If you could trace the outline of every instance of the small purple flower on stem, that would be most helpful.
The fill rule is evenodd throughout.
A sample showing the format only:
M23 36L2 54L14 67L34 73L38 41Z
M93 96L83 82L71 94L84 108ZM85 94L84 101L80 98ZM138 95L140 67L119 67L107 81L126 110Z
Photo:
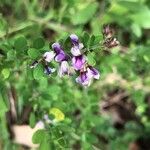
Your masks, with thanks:
M47 65L45 65L45 69L44 73L48 75L53 74L51 73L55 72L55 69L53 68L51 68Z
M81 70L83 67L86 61L86 59L84 55L79 55L81 56L76 56L72 58L72 64L74 69L77 70Z
M58 74L61 78L63 75L69 75L69 71L70 69L69 65L67 61L62 61L60 64L60 68L59 69Z
M65 54L65 53L61 47L59 43L54 43L52 46L52 47L56 54L55 59L55 61L60 63L60 67L58 73L58 74L61 78L62 76L68 74L69 76L69 70L70 68L68 62L67 62L69 58L69 56Z
M77 35L73 34L71 34L70 37L71 41L73 45L72 49L71 47L71 52L73 56L78 56L82 54L80 50L84 47L82 43L79 43L79 40Z

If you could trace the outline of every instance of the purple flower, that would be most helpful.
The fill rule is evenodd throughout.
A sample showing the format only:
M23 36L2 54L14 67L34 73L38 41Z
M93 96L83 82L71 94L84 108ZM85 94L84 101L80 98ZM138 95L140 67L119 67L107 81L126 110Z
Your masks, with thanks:
M44 61L50 62L54 59L55 55L56 54L52 51L50 52L45 52L43 56L43 58L46 60Z
M76 78L76 82L80 84L81 85L85 86L85 87L90 85L92 80L91 79L88 75L87 71L83 72L81 72L79 76Z
M45 65L45 69L44 73L48 75L53 74L51 73L55 72L55 69L53 68L51 68L47 65Z
M71 34L70 37L71 41L73 45L78 45L79 44L79 40L77 35L73 34Z
M91 66L88 66L87 71L88 77L90 78L99 79L100 78L100 74L98 70Z
M60 64L60 68L59 69L58 74L61 78L63 75L69 75L69 67L70 69L68 62L66 61L62 61Z
M71 47L71 52L73 56L78 56L82 54L81 51L82 48L84 47L82 43L79 43L78 36L74 34L71 34L70 37L71 41L73 45L72 49Z
M86 61L86 59L84 55L79 55L81 56L76 56L72 58L72 64L75 70L81 70L83 67Z
M91 66L88 66L84 72L80 72L80 75L76 78L76 82L84 86L85 86L85 87L90 85L93 79L99 79L100 75L98 70L97 70Z
M56 42L57 43L53 43L52 46L52 48L56 54L56 55L60 53L60 52L64 50L62 49L60 44Z
M67 56L61 47L59 43L55 43L51 45L53 46L52 47L55 53L56 53L55 58L56 63L57 62L61 62L69 59L68 54Z
M67 56L62 50L60 54L59 52L59 54L55 56L55 61L57 62L61 62L67 59Z

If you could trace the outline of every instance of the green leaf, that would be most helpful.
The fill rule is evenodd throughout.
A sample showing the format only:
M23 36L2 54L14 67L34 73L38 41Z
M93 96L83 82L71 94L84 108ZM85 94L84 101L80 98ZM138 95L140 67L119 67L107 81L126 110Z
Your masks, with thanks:
M143 8L145 9L139 11L134 14L132 14L128 17L130 18L137 24L141 27L147 29L149 29L150 27L150 9L147 7Z
M19 37L15 40L14 45L15 49L18 51L24 51L28 49L27 42L26 38L22 36L20 37Z
M141 37L142 33L141 29L139 25L134 23L134 25L133 23L131 27L133 32L137 37Z
M7 52L7 58L8 60L12 60L16 59L16 52L13 50L11 50Z
M50 143L51 141L49 139L47 134L46 134L43 139L40 145L39 150L50 150L51 148L50 147Z
M32 59L36 59L39 55L40 57L40 52L36 49L32 48L28 50L28 54Z
M44 47L45 43L44 39L41 37L36 38L33 42L33 47L37 49L40 49Z
M1 74L5 77L3 78L6 79L9 77L10 73L9 69L5 68L4 68L1 73L3 73Z
M103 38L103 36L102 35L99 35L95 36L94 44L96 45L101 43L100 42Z
M70 51L71 46L70 41L70 37L67 37L63 42L63 49L66 51Z
M37 130L34 134L32 138L32 142L35 144L40 144L39 149L40 150L49 150L50 148L50 142L52 141L49 141L49 137L46 131L47 130L41 129L39 130Z
M90 35L86 32L85 31L82 37L82 42L86 48L88 46L89 38L90 40Z
M80 10L77 10L77 13L75 15L74 14L72 18L73 24L77 25L80 24L85 24L86 23L93 17L97 10L98 6L98 4L96 3L91 3L84 8Z
M95 42L94 44L95 40L95 36L93 34L90 38L89 45L89 47L94 46Z
M93 53L89 53L87 56L87 60L89 65L94 66L96 63L96 61L95 61Z
M35 144L41 143L43 139L44 136L45 138L45 134L46 134L44 129L39 129L41 130L37 130L33 135L32 138L32 142Z
M33 74L34 78L38 80L39 79L42 77L43 77L44 71L43 66L41 65L39 65L34 69Z
M36 123L36 119L34 113L32 113L30 114L29 123L31 128L33 128L34 127Z

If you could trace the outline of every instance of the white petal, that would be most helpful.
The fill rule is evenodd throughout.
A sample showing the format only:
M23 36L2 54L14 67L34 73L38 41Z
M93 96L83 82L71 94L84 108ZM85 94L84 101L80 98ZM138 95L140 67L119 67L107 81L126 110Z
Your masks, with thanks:
M51 71L53 73L57 70L54 68L52 68Z
M45 60L45 61L50 62L54 59L55 55L56 54L52 51L50 52L45 52L43 56Z
M98 73L99 74L95 75L94 76L95 79L99 79L100 78L100 74Z
M94 77L93 74L89 68L87 68L87 75L89 79L90 77L90 79Z
M83 43L79 43L79 47L80 51L84 46Z
M64 74L64 73L68 72L69 74L69 65L67 61L62 61L58 72L58 74L61 78Z
M71 52L73 56L77 56L81 55L81 54L80 50L78 46L74 46L71 48Z

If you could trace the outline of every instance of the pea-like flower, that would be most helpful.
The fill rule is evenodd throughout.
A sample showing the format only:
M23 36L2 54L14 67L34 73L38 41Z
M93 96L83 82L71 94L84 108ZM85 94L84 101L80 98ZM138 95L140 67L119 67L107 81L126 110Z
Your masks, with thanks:
M86 87L91 85L89 84L91 84L93 79L99 79L100 75L98 69L97 71L94 67L90 66L87 66L86 70L82 71L81 69L80 75L76 78L76 82L80 84L81 85L85 86Z
M90 78L99 79L100 78L100 74L98 70L91 66L88 66L87 71L89 79Z
M71 52L73 56L78 56L82 54L81 51L81 50L84 46L83 43L79 43L79 40L77 35L73 34L71 34L70 37L73 47L71 48Z
M71 49L71 52L73 56L72 61L72 66L73 66L75 70L81 70L83 67L86 61L86 59L84 55L82 54L81 49L84 47L82 43L79 43L79 40L77 35L73 34L70 35L71 42L73 46Z
M60 64L59 70L58 71L58 75L61 77L65 75L69 75L70 73L69 74L70 70L69 72L70 68L69 65L67 61L62 61Z
M69 75L69 67L70 69L68 62L67 62L69 58L69 56L65 54L64 50L62 49L60 44L58 43L54 43L52 46L53 49L56 54L55 59L55 61L60 63L60 66L58 71L58 75L61 77L65 75Z
M55 61L57 62L61 62L67 60L68 60L69 56L68 58L68 54L67 56L61 47L62 46L58 43L53 43L52 45L52 49L53 49L56 55L55 56Z
M90 79L92 78L88 76L88 72L86 71L82 72L80 72L80 75L76 78L76 82L80 84L81 85L86 87L90 85L92 80Z
M72 65L75 70L81 70L83 67L86 61L86 59L84 55L79 55L81 56L76 56L72 58Z
M50 62L54 59L55 55L56 54L52 51L50 52L45 52L43 56L43 57L46 62Z

